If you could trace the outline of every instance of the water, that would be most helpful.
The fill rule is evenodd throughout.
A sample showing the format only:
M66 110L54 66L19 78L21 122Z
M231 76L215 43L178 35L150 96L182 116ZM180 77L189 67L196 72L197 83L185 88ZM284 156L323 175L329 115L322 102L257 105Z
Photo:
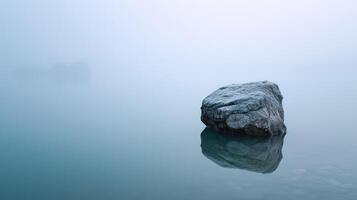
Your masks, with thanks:
M227 199L280 199L293 200L336 199L357 200L357 150L356 146L357 58L357 1L325 0L272 0L268 1L162 0L64 0L60 1L40 0L0 0L0 200L50 200L171 199L204 200ZM225 84L267 80L278 84L284 97L283 102L287 132L285 138L253 139L219 137L206 130L200 119L201 100L214 90Z
M8 81L2 83L1 92L0 117L1 121L0 132L1 161L0 174L0 199L206 199L356 199L357 169L355 142L357 138L354 128L357 96L354 94L356 82L352 74L342 74L311 76L307 73L291 75L285 74L262 74L237 76L231 73L217 75L206 73L188 73L144 74L154 78L150 80L130 77L118 80L116 85L104 84L103 80L94 80L86 74L77 81L73 81L73 75L66 79L64 74L54 82L49 79L28 78L25 85L23 76L18 77L14 76ZM217 138L208 131L200 121L200 102L209 92L226 83L261 79L266 77L279 84L284 97L283 102L286 116L287 136L274 141L227 138Z

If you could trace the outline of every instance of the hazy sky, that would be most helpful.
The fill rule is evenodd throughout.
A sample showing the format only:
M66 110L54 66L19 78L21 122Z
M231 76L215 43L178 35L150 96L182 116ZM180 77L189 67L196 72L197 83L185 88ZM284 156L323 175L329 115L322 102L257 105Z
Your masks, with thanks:
M357 62L357 2L352 0L256 0L248 1L226 0L175 0L171 1L157 0L63 0L59 1L41 0L1 0L0 5L0 64L2 68L20 67L51 66L58 63L86 62L90 64L94 71L103 74L125 73L131 71L156 71L160 72L193 70L200 71L240 71L244 70L289 71L320 71L353 70Z

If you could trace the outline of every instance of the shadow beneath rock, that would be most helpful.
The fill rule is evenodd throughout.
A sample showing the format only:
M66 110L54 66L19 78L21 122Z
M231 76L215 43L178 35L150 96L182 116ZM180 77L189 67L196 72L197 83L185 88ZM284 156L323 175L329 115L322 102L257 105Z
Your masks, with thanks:
M282 149L284 136L258 137L253 137L241 135L233 135L218 133L206 127L201 134L201 148L204 155L215 163L222 167L229 168L237 168L260 173L272 173L277 169L282 158Z

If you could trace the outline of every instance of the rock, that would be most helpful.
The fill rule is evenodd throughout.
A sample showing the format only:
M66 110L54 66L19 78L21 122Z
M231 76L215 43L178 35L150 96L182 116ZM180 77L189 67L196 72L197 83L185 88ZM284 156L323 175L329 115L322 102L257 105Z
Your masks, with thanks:
M241 84L234 84L222 87L212 93L203 100L201 110L201 121L209 127L217 131L261 136L262 135L276 135L285 134L286 130L284 123L284 113L282 105L282 100L283 98L277 85L271 82L266 81Z
M271 173L277 169L282 158L283 135L280 135L268 137L255 137L243 135L219 134L208 128L206 128L201 134L201 145L202 153L210 160L222 167L229 168L237 168L260 173Z

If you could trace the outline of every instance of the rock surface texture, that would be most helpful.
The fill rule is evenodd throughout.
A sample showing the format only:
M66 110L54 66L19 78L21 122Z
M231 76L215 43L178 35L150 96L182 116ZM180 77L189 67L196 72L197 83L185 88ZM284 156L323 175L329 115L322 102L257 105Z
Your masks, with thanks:
M234 84L222 87L212 93L203 100L201 110L201 121L209 127L217 131L259 136L264 135L278 135L285 134L286 130L284 123L284 113L282 105L282 100L283 98L277 85L271 82L265 81L256 82L241 84Z

